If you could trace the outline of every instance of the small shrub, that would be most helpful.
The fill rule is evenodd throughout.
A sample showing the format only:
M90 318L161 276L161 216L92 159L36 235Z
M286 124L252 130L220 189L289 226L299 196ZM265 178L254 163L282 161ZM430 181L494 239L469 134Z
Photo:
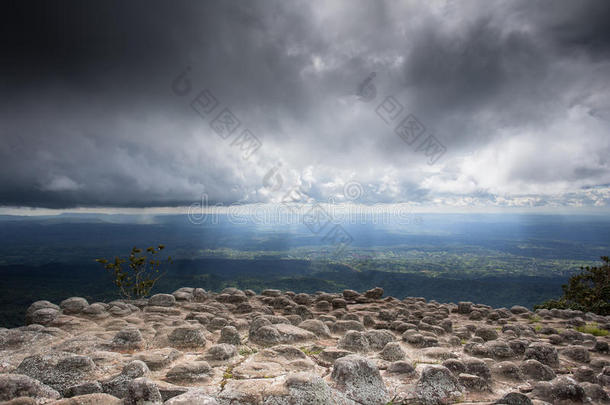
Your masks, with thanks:
M591 334L595 336L606 336L609 334L608 330L603 329L599 328L597 323L589 323L583 326L576 327L576 330L582 333L586 333Z
M580 310L586 312L592 312L601 315L610 315L610 258L606 256L601 257L602 263L600 266L586 267L581 268L582 272L569 278L568 284L562 286L563 292L563 296L558 299L553 299L546 301L541 304L534 306L534 310L539 309L569 309Z
M301 347L300 350L305 354L308 356L316 355L320 354L323 350L324 349L317 349L313 348Z
M243 348L242 347L239 351L239 354L243 356L249 356L253 354L257 353L257 349Z
M529 317L528 323L537 323L541 321L541 317L537 315L533 315Z
M159 253L164 249L164 245L159 245L156 247L148 247L144 254L141 249L134 247L131 251L127 259L116 257L112 260L102 259L96 259L96 261L104 266L108 271L112 272L114 278L113 282L118 289L121 296L127 299L146 297L150 293L156 282L166 273L160 273L161 266L171 264L171 256L164 260L155 259L154 256Z

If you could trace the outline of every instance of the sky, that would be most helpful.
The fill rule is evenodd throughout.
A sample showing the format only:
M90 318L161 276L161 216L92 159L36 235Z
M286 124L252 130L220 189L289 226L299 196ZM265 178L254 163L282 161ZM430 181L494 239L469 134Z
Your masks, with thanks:
M304 200L343 204L400 204L427 211L513 209L608 211L610 204L610 21L610 1L489 1L338 1L124 1L4 2L0 15L0 212L64 210L181 209L204 199L210 205L249 204Z

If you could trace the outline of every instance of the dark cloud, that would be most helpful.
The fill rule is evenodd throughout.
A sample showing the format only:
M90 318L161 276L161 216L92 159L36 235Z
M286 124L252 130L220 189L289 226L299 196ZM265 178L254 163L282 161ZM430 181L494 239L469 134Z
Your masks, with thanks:
M284 186L302 185L318 200L341 199L344 183L357 180L368 191L365 203L466 204L517 205L537 195L537 202L605 204L610 175L608 158L610 106L607 78L610 73L608 3L604 1L507 2L483 1L413 3L353 1L288 3L276 0L251 2L229 1L183 2L8 2L0 14L0 137L0 205L63 208L81 206L185 206L207 194L212 203L275 201L284 189L274 194L263 188L262 179L271 167L281 163ZM264 143L260 150L247 162L229 140L222 140L188 104L204 87L210 90L220 103L214 114L227 107ZM430 167L422 151L402 141L374 110L387 95L394 95L408 113L413 113L448 149L442 159ZM357 100L358 85L374 71L377 97L368 103ZM190 93L182 98L172 93L171 82L189 65Z

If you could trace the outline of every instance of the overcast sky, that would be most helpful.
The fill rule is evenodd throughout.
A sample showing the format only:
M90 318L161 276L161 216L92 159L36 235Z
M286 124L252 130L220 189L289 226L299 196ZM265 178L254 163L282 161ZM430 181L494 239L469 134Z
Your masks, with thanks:
M186 2L122 1L7 2L0 13L0 206L58 208L188 206L206 193L211 204L278 202L296 186L310 198L324 202L407 203L415 207L483 209L491 207L592 208L607 209L610 198L610 1L307 1L263 0ZM233 133L216 133L213 122L227 108L240 123ZM401 131L400 122L411 114L424 129ZM253 135L261 142L257 151L240 142Z

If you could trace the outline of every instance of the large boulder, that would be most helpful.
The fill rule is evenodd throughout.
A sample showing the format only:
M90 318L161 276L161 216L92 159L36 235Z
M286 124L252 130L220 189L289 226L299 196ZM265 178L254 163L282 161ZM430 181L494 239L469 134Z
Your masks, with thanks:
M461 395L462 388L457 379L448 368L441 365L431 365L424 368L416 385L416 395L424 404L429 405L445 404L451 401L451 399Z
M337 389L345 394L349 398L359 403L374 405L384 405L390 400L385 386L378 369L373 362L363 357L356 355L349 355L340 358L335 361L331 375L332 380L334 381Z
M123 350L133 350L140 349L144 348L145 344L144 340L140 331L135 327L131 326L122 329L114 336L113 341L113 345L116 349Z
M555 347L549 344L537 342L531 344L525 351L525 359L534 359L538 361L543 364L547 365L554 368L559 366L559 360L558 353Z
M34 302L30 305L26 311L26 323L27 325L31 324L36 323L33 314L37 311L41 309L53 309L59 313L60 307L46 300L42 300Z
M221 328L221 335L218 343L223 343L235 345L241 345L241 338L239 333L235 327L229 325Z
M207 360L214 361L220 361L227 360L237 355L236 346L224 343L220 343L212 346L210 348L207 352L205 356Z
M127 395L124 399L124 405L145 405L163 404L163 399L157 385L152 381L145 377L141 377L133 380L129 383Z
M379 287L376 287L372 289L365 292L364 295L367 298L376 300L381 298L382 297L384 292L383 288Z
M348 331L339 341L337 345L338 348L354 352L358 352L365 353L370 351L370 347L369 342L366 338L366 336L363 332L355 331Z
M498 338L498 334L496 330L492 328L488 327L480 327L475 330L475 335L482 338L483 340L488 341L494 340Z
M64 314L77 314L81 312L85 308L89 306L88 302L85 298L79 297L72 297L64 300L60 303L60 307L63 311Z
M289 375L286 379L285 385L289 392L289 399L288 403L292 405L318 405L333 404L331 389L323 379L315 374L302 372Z
M331 334L328 326L321 321L316 319L309 319L299 323L298 327L309 331L313 333L320 338L330 338Z
M33 398L39 401L57 399L62 396L57 391L37 380L28 376L20 374L0 374L0 401L8 401L20 397L28 397Z
M264 346L271 346L279 344L288 344L310 340L315 340L316 336L314 333L288 323L279 323L273 324L269 319L262 317L258 317L253 320L250 326L249 333L249 340L257 344Z
M175 328L168 336L169 343L176 348L193 349L205 347L207 341L206 340L202 328L195 326L184 326Z
M101 381L102 388L105 393L112 395L118 398L125 398L128 393L128 389L129 385L134 379L150 375L150 371L147 365L142 361L138 360L134 360L123 367L121 373L109 379Z
M584 389L575 381L571 377L561 376L549 382L539 382L535 384L532 393L536 397L552 403L582 403L586 398Z
M380 358L381 358L387 361L394 361L403 360L406 356L404 351L398 342L388 342L379 354Z
M372 350L382 350L388 342L392 342L396 340L395 336L388 330L371 330L364 333L367 339Z
M555 372L548 366L543 364L538 361L533 359L529 359L521 363L520 370L525 377L531 380L540 381L546 381L554 379L556 376Z
M153 306L166 307L170 307L174 306L176 302L176 297L175 299L174 295L168 294L154 294L148 301L148 305Z
M16 371L20 374L23 374L36 379L53 388L62 394L70 387L82 382L95 371L96 366L90 357L79 355L64 353L49 355L36 355L27 357L21 362Z
M588 348L580 345L572 345L562 350L561 353L564 356L574 361L586 363L590 361L590 356Z

